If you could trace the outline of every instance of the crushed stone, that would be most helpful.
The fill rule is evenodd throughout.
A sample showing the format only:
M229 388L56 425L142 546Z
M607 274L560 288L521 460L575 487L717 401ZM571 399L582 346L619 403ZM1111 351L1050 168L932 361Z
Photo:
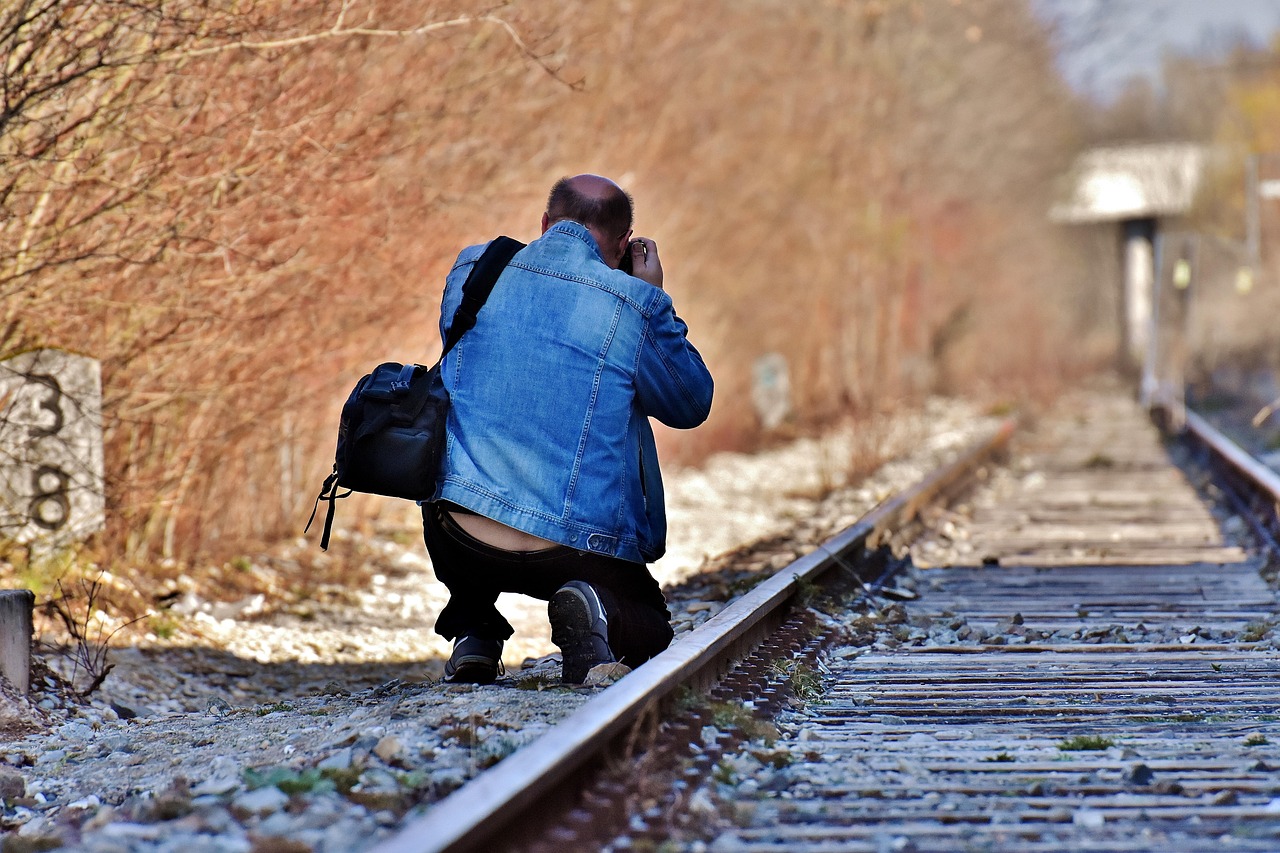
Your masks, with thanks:
M370 588L320 598L301 607L274 608L254 598L232 604L203 601L190 590L173 606L179 627L168 640L155 636L109 652L114 670L87 701L73 691L70 658L52 652L37 662L28 712L38 731L11 736L0 748L1 830L31 848L100 851L249 851L263 849L353 851L366 848L563 719L605 686L564 687L542 602L499 601L518 633L504 651L505 674L490 686L452 685L439 681L450 645L430 631L433 618L446 601L415 531L407 527L362 544L377 557ZM877 433L891 462L853 484L839 476L860 438L840 431L820 440L802 440L756 455L722 454L696 470L672 472L668 478L671 553L652 568L667 589L678 641L757 579L781 568L993 429L995 420L958 401L933 400L919 411L886 423ZM602 686L621 675L601 673Z

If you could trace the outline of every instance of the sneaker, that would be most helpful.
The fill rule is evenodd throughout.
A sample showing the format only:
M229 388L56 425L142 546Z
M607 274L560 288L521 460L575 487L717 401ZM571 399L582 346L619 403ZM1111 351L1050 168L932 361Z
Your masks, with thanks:
M494 682L502 668L501 659L503 640L492 640L468 635L458 637L455 641L453 652L444 669L444 681L451 683L489 684Z
M550 600L548 608L552 642L560 648L562 653L562 681L567 684L582 684L590 669L596 665L617 661L608 643L608 622L605 610L595 589L588 583L581 581L571 581L557 590Z

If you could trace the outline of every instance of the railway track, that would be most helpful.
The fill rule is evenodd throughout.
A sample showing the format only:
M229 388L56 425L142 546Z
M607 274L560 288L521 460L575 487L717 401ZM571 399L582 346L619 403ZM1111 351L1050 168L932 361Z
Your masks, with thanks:
M1036 432L1013 471L990 479L962 513L937 509L1008 447L1010 426L752 590L677 645L605 692L555 729L450 796L375 850L381 853L446 850L686 849L719 851L1133 850L1278 849L1280 834L1280 693L1275 690L1275 595L1262 577L1265 555L1223 537L1220 522L1170 459L1144 412L1122 398L1101 396ZM1278 488L1193 415L1189 435L1199 453L1231 473L1233 501L1271 519L1254 525L1263 534L1273 528ZM922 513L933 530L913 546L917 567L895 560L882 545L912 540Z

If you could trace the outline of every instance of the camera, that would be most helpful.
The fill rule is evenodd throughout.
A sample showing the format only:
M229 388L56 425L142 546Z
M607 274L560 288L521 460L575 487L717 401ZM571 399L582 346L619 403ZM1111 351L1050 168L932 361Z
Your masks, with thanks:
M629 242L627 247L619 263L619 269L629 274L634 275L632 257L632 249L637 244L642 246L645 257L647 258L647 247L642 240L636 239Z

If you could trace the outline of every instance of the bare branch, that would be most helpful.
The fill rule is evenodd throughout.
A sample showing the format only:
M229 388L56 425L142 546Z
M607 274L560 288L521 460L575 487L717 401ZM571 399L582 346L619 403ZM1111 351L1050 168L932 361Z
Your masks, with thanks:
M537 65L554 79L572 89L581 90L584 81L569 81L530 48L513 25L504 18L494 15L466 15L449 20L432 22L408 29L389 29L363 26L345 27L344 22L349 3L345 1L333 26L329 30L280 39L256 41L242 40L203 47L183 48L160 55L162 59L167 61L212 55L238 49L263 51L294 47L336 39L356 37L393 38L405 38L432 34L451 29L478 24L491 24L501 29L522 55Z

